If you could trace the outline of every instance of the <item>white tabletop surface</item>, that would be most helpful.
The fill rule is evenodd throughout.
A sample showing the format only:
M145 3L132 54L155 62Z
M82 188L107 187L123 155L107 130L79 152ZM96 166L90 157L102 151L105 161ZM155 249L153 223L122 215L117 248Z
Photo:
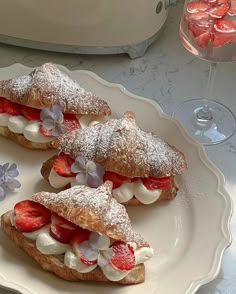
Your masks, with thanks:
M71 70L84 69L92 71L108 81L122 84L130 91L138 95L152 99L158 102L165 112L171 114L174 108L180 103L189 99L203 97L207 79L208 71L208 63L198 59L187 52L182 46L178 38L178 29L182 8L182 4L181 3L170 9L168 18L167 25L160 38L150 47L145 56L132 60L126 55L98 56L74 55L39 51L0 44L0 67L5 67L16 63L20 63L32 67L40 65L47 61L51 61L66 66ZM232 245L227 249L224 255L220 272L217 278L209 284L203 286L198 292L198 294L220 294L218 293L231 294L236 293L236 242L234 237L236 236L236 212L232 215L231 226L231 230L233 237ZM210 160L223 172L226 180L226 188L235 203L236 199L236 132L230 139L218 145L205 147ZM214 93L213 91L214 99L226 105L236 114L236 63L232 64L226 63L218 65ZM0 294L9 294L13 292L1 289L0 288Z

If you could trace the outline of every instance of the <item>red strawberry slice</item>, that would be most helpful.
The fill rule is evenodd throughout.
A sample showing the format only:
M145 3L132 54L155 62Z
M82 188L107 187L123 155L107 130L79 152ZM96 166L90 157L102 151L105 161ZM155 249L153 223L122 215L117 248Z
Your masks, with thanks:
M90 266L88 265L92 265L97 264L97 260L94 260L90 261L85 258L84 255L83 255L80 253L79 257L81 261L82 262L87 265Z
M4 109L4 104L5 98L1 97L0 97L0 113L4 113L5 112Z
M211 35L209 31L206 31L206 32L195 38L195 41L198 46L202 48L207 46L209 42L210 38Z
M78 228L77 227L77 226L71 222L62 217L55 213L52 213L51 219L51 223L54 224L59 225L65 228L73 230L72 229Z
M48 137L51 137L52 135L52 131L50 130L45 129L41 124L40 126L40 132L44 135Z
M22 201L17 203L14 208L14 218L15 224L18 230L24 232L31 232L39 229L50 222L51 214L50 210L38 203L30 200L24 200Z
M69 244L72 239L76 229L74 228L70 229L65 227L61 225L53 224L51 224L49 228L49 232L52 237L58 241L65 244Z
M104 175L103 180L106 181L108 180L112 182L113 184L113 189L120 187L124 182L132 182L134 179L124 176L118 174L113 172L107 171L106 171Z
M223 18L226 14L229 8L229 4L227 3L222 3L218 4L214 7L209 10L208 12L211 17L216 18Z
M223 19L220 19L215 22L214 26L213 26L216 31L222 33L236 33L236 19L235 21Z
M115 241L110 247L114 248L113 249L113 255L110 261L111 264L120 270L131 270L135 265L135 259L133 247L128 244L122 241Z
M71 114L66 114L68 113L64 114L64 120L63 124L67 127L66 128L67 133L69 131L73 131L71 130L76 129L81 128L81 126L78 120L75 115Z
M230 3L230 7L227 13L231 16L235 16L236 14L236 0L231 0Z
M148 190L152 190L161 189L161 190L168 189L170 186L170 177L161 177L157 178L153 177L150 177L146 178L141 178L142 181L144 185Z
M195 13L201 11L206 11L209 7L208 3L207 2L199 1L192 1L194 2L189 2L187 5L187 9L186 7L187 12L191 13Z
M84 229L78 226L77 227L76 231L70 243L71 243L73 247L73 244L79 244L84 241L88 240L91 233L91 231Z
M4 112L5 112L9 114L14 116L19 115L21 114L20 107L20 105L11 101L10 101L6 99L5 98L3 102L3 106Z
M203 11L199 11L199 12L189 14L188 20L189 19L191 21L207 21L209 19L209 15L208 12Z
M61 152L54 161L53 167L57 174L64 177L74 177L77 175L71 171L71 166L74 162L74 159L73 159L68 155L62 152Z
M21 114L26 118L29 120L35 120L39 121L40 119L40 114L41 110L39 109L34 108L22 105L21 106Z
M212 41L213 48L214 47L219 47L232 42L236 42L236 21L235 21L223 19L221 20L217 20L214 25L213 43Z

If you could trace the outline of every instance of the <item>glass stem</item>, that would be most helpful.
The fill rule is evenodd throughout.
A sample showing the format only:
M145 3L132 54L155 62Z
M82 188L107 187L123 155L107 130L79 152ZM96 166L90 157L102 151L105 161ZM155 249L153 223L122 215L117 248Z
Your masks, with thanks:
M202 108L198 111L196 115L198 120L203 121L207 121L205 122L212 120L213 116L211 111L208 105L207 100L211 99L214 83L216 72L216 63L211 61L210 66L208 78L207 88L205 97L208 97L204 99L203 100L203 104Z

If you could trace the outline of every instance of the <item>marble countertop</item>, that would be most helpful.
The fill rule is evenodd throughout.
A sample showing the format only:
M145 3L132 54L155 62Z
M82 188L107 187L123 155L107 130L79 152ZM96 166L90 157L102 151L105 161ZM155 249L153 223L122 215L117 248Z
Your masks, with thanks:
M121 84L130 91L138 95L157 101L162 108L166 113L171 114L175 107L180 103L190 99L203 97L206 84L209 66L207 62L197 59L186 51L182 46L178 38L178 28L183 4L179 3L176 7L171 7L168 18L166 27L157 41L151 46L143 57L132 60L126 55L94 56L79 55L55 53L28 49L0 44L0 67L5 67L16 63L20 63L32 67L40 65L45 62L50 61L67 66L70 70L83 69L93 71L107 81ZM235 203L236 199L236 132L230 139L218 145L205 147L210 160L221 170L225 177L226 181L226 188ZM209 284L203 286L198 292L198 294L214 294L218 293L231 294L236 293L236 281L235 277L236 269L236 242L234 239L232 244L226 251L223 258L221 270L217 278ZM215 86L213 93L214 99L226 105L236 114L236 64L223 63L218 65ZM236 213L234 213L231 220L231 230L233 237L236 236ZM0 294L10 294L11 292L6 290L0 289Z

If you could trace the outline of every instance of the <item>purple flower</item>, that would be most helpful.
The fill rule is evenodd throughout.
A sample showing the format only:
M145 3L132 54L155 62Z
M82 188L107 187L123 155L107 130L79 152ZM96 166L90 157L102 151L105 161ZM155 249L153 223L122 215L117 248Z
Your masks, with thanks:
M76 177L76 182L81 185L87 185L93 188L97 188L99 186L103 183L103 177L105 172L103 167L101 165L89 160L86 160L85 157L81 156L77 156L74 163L71 166L71 170L72 172L77 174Z
M20 188L21 186L21 184L14 178L16 177L20 174L19 173L17 169L17 165L14 163L13 162L10 166L10 163L5 163L4 165L0 165L0 200L3 200L5 197L7 192L11 192L15 191L16 188Z
M90 235L89 240L84 241L79 244L79 250L82 254L88 261L92 261L97 260L97 263L101 268L107 265L111 259L113 255L113 248L109 247L110 245L110 238L104 235L100 235L96 232L92 232Z
M41 110L40 115L40 120L41 118L43 128L52 132L52 136L54 136L56 137L66 132L66 128L64 124L63 125L64 117L62 111L62 107L59 105L53 105L51 109L47 109L47 108Z

